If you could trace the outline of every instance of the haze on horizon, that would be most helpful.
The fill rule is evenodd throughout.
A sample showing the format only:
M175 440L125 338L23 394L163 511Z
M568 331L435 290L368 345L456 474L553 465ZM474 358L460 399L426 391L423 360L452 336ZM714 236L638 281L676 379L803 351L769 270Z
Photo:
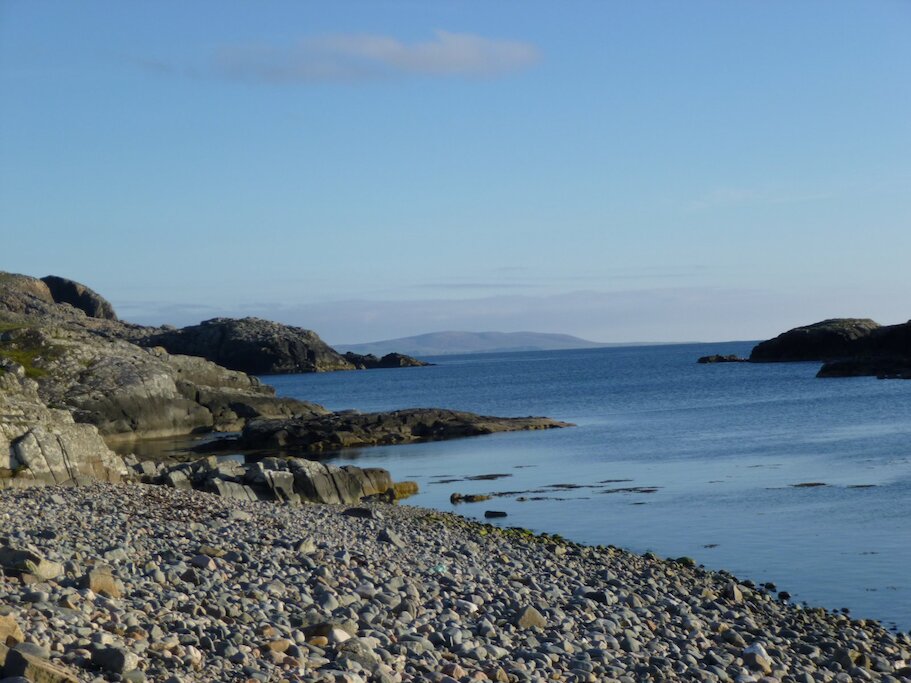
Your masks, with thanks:
M149 3L86 2L71 4L9 0L0 6L0 270L74 278L107 296L125 320L186 325L220 315L254 315L314 329L332 343L355 343L445 330L558 332L604 342L756 339L829 317L871 317L884 324L906 321L911 290L911 3L895 1L572 3L519 2Z

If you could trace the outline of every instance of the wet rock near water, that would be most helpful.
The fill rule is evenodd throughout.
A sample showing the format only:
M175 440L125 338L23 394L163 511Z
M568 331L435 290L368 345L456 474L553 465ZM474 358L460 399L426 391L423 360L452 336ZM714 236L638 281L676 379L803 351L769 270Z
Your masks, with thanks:
M241 435L238 445L245 449L274 448L295 452L313 453L365 446L398 444L482 435L501 432L560 428L572 425L543 417L501 418L443 409L411 409L382 413L343 413L286 419L259 419L248 422Z
M251 681L399 683L496 681L521 683L665 680L789 683L911 680L911 638L888 632L876 623L781 602L760 587L696 567L690 562L635 555L610 547L591 548L518 530L502 530L449 515L403 506L279 506L153 486L96 484L91 487L0 492L0 522L5 550L31 559L0 577L0 676L59 681ZM41 565L58 569L39 575L30 572Z
M187 491L194 490L209 492L225 498L246 501L270 501L293 504L305 503L354 504L365 498L378 497L391 501L415 493L418 486L413 482L403 482L396 486L387 470L379 468L339 467L305 459L267 457L254 462L210 456L192 462L172 463L146 461L131 465L136 477L143 482Z

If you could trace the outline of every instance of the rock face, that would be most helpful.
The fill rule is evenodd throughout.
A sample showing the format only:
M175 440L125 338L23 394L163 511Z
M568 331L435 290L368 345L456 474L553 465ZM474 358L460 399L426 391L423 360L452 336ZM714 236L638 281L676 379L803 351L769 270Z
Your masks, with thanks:
M836 319L822 322L788 331L771 340L759 344L752 351L750 361L757 362L801 361L826 361L817 376L822 377L875 376L885 378L911 378L911 322L888 326L881 326L871 320L863 319Z
M119 481L128 474L122 460L109 449L95 427L87 424L76 424L68 411L48 408L39 396L37 383L26 377L23 366L0 360L0 488L22 487L46 484L78 484L97 479L113 482Z
M379 358L372 354L361 355L351 352L346 352L344 358L351 364L358 369L400 368L407 367L423 367L433 365L406 355L398 353L389 353Z
M398 444L456 438L501 432L557 428L571 426L567 423L539 417L513 418L500 418L442 409L410 409L385 413L352 414L342 413L287 419L258 419L248 422L241 435L240 443L245 448L278 448L289 452L314 453L364 446Z
M66 407L76 421L95 425L104 436L114 438L139 438L183 435L198 431L238 431L248 419L254 417L287 417L300 414L313 415L328 412L314 404L275 397L273 389L242 373L231 371L199 358L171 355L159 348L146 349L124 341L102 337L80 329L27 327L8 331L0 337L0 353L27 362L26 371L37 379L39 396L47 403Z
M817 361L841 358L853 355L858 341L869 336L875 331L880 329L880 325L870 319L830 319L806 326L792 329L772 339L760 343L752 350L749 361L756 362Z
M161 346L171 353L202 357L230 369L257 375L331 371L355 369L355 366L321 340L315 332L255 318L232 319L228 318L218 318L202 322L198 325L152 335L141 342L148 346Z
M193 462L170 465L163 463L143 462L134 466L142 481L184 490L196 489L233 499L253 501L268 500L295 504L305 502L336 504L355 504L365 497L380 496L390 499L394 498L393 483L388 471L380 468L337 467L303 459L265 458L257 462L249 463L210 456Z
M47 286L55 303L65 303L83 311L87 316L110 320L118 320L113 307L107 300L86 286L68 279L56 276L47 276L41 279Z

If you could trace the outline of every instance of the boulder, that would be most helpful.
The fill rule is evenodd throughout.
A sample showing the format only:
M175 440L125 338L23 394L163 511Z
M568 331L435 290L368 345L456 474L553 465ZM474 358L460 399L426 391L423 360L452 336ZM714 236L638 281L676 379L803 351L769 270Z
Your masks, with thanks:
M78 679L74 672L60 665L34 653L20 645L8 651L2 674L9 678L21 677L33 683L77 683Z
M24 574L30 574L42 581L53 580L63 574L64 569L60 563L48 560L32 550L24 549L5 545L0 547L0 568L9 575L18 576Z
M524 606L517 614L515 618L515 625L521 629L531 629L529 628L544 629L547 625L547 620L534 606Z
M124 588L122 582L114 576L112 567L105 565L97 565L86 573L82 578L80 582L80 587L89 589L96 594L102 594L112 598L118 598L122 597Z
M0 614L0 645L13 646L16 644L24 641L25 637L15 617L11 614Z

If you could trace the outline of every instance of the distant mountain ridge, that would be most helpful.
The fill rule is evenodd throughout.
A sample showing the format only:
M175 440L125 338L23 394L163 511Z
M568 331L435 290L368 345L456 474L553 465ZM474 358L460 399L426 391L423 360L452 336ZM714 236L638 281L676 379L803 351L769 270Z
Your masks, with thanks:
M618 345L600 343L565 334L526 332L480 332L444 331L400 338L357 344L336 344L339 349L364 354L369 353L382 355L393 349L412 356L426 356L502 352L556 350L590 348Z

